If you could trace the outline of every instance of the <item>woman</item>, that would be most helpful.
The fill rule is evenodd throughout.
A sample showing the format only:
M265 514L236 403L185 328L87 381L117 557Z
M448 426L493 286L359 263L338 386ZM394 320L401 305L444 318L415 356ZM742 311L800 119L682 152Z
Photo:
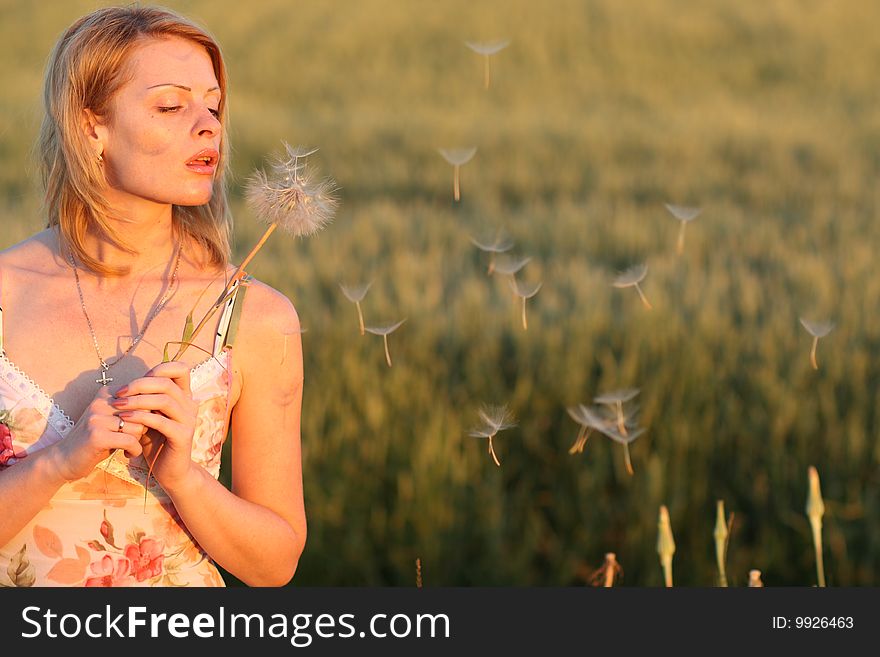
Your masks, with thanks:
M167 343L179 340L189 312L197 322L216 301L235 270L229 263L229 225L224 183L226 160L226 75L219 47L204 31L169 10L148 7L102 8L76 21L58 41L48 63L44 92L45 114L39 145L46 195L47 228L0 254L0 584L23 586L223 586L216 564L251 586L285 585L293 577L306 537L299 436L303 373L298 317L290 301L278 291L247 277L222 307L177 360L162 362ZM229 426L233 439L232 491L219 484L220 453Z

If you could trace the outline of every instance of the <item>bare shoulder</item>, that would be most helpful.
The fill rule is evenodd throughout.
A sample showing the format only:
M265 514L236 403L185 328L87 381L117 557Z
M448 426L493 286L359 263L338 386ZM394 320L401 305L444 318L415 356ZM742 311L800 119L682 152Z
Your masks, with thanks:
M267 369L273 372L275 376L301 376L301 360L300 319L292 301L283 293L256 279L250 279L248 286L236 337L236 345L239 351L243 378L247 382L249 371L267 373ZM272 364L278 364L277 370Z
M249 281L246 300L242 309L242 323L246 325L247 330L257 333L267 331L277 332L283 334L298 333L300 329L299 316L292 302L286 295L258 279L253 278Z
M0 267L4 270L46 270L51 267L56 269L58 264L53 262L54 254L51 244L51 229L46 229L0 251Z

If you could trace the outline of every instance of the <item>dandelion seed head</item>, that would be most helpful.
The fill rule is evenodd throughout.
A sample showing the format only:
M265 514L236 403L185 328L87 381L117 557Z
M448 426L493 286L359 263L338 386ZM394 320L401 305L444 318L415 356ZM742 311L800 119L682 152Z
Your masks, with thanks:
M452 165L457 166L463 165L472 159L477 150L477 147L458 147L456 148L438 148L438 152L442 155L447 162Z
M307 236L315 233L324 227L332 220L338 205L335 195L338 186L330 179L316 180L304 159L316 151L299 147L292 147L285 142L286 157L276 158L271 164L269 173L258 169L246 183L246 200L258 219L267 224L275 224L284 231L295 236Z
M480 249L486 252L501 253L510 250L513 246L513 240L508 237L498 235L493 242L483 242L473 237L470 238L471 242Z
M487 438L495 436L495 431L489 427L476 427L468 431L468 435L472 437Z
M481 420L487 427L493 430L493 434L506 429L516 426L514 417L507 405L483 405L478 412Z
M400 321L390 325L380 326L373 326L365 327L365 330L373 334L382 335L387 335L393 332L403 324L408 318L404 318L404 319Z
M608 392L594 398L594 402L602 404L609 404L624 403L632 399L640 393L639 389L635 388L628 389L621 389Z
M496 53L508 46L510 42L509 38L487 42L464 41L465 43L470 49L479 54L484 55L491 55Z
M339 286L347 299L353 303L358 303L363 299L373 283L371 281L367 283L358 285L347 285L340 283Z
M531 285L513 278L510 278L509 283L514 293L518 296L527 299L535 296L542 286L542 281Z
M809 333L813 336L819 338L825 337L827 335L835 328L835 324L832 320L816 321L810 321L800 317L800 322Z
M636 428L632 430L628 430L626 435L619 432L616 428L607 425L603 428L596 427L600 432L616 442L623 444L628 444L632 442L645 432L645 428Z
M686 223L694 220L701 212L701 208L683 206L668 204L664 204L667 210L677 219Z
M645 277L647 273L647 264L643 263L634 265L617 275L611 284L615 287L623 288L635 285L642 281Z
M531 257L526 257L517 259L506 257L500 259L496 262L494 271L505 275L513 275L522 269L527 263L531 261Z

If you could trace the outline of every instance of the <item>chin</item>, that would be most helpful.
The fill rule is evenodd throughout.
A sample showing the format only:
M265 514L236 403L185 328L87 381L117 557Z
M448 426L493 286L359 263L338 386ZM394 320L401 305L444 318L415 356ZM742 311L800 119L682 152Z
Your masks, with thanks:
M195 206L200 206L209 203L213 196L213 189L206 192L201 192L182 195L174 200L174 205L190 207Z

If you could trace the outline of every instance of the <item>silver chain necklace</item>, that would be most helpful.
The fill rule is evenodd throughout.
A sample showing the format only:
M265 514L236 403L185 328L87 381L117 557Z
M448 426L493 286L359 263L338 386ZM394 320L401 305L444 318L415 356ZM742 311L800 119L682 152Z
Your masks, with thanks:
M180 263L181 245L178 243L175 267L167 290L153 312L148 316L142 329L122 355L110 363L106 362L101 354L96 335L91 321L87 312L78 274L78 269L71 253L70 262L73 268L82 309L90 330L96 352L99 358L101 366L101 378L94 380L103 386L113 381L113 377L107 377L108 370L125 357L141 341L151 322L163 308L174 288Z

